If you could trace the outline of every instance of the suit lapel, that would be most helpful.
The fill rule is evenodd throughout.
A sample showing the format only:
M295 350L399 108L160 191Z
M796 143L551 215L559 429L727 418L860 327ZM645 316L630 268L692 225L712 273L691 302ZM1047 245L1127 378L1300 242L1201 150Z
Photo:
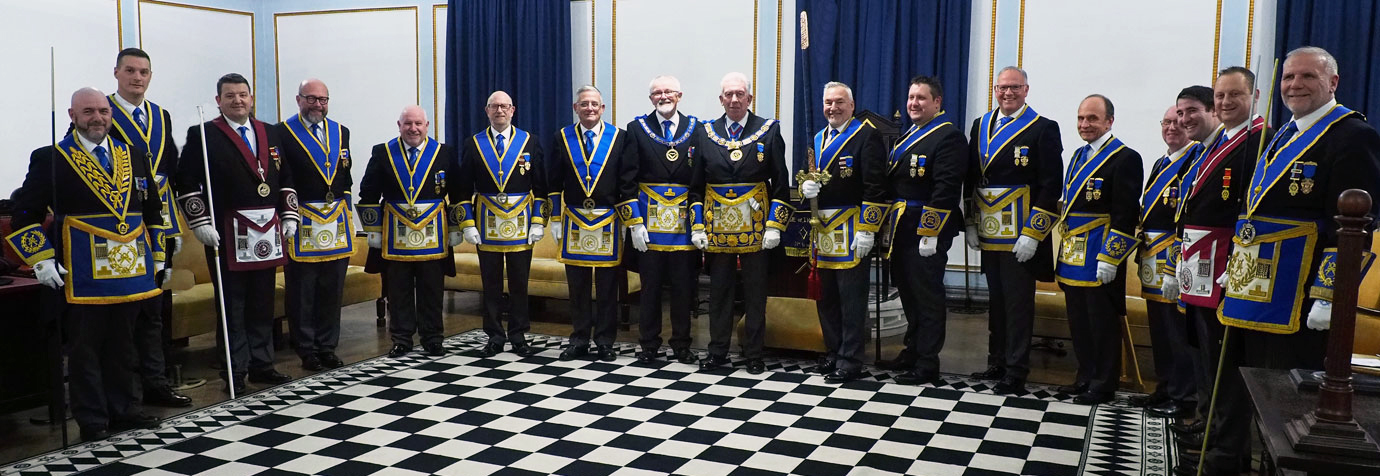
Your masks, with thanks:
M239 135L226 120L223 115L212 120L212 122L227 138L230 142L233 148L238 152L239 160L232 160L240 164L243 169L252 177L257 180L259 178L256 171L256 167L249 164L256 163L256 159L242 139ZM256 142L263 144L267 140L259 140L262 135L260 128L256 128ZM251 119L251 126L255 125Z

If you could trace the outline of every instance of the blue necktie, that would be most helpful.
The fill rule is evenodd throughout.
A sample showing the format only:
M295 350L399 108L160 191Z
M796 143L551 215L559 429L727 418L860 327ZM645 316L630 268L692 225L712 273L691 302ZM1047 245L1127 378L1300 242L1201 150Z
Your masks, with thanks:
M1073 173L1076 174L1079 167L1089 159L1089 155L1093 152L1090 144L1080 147L1080 152L1071 168Z
M1013 120L1013 118L1008 116L1004 116L999 119L998 124L998 128L1000 128Z
M1299 130L1295 121L1290 121L1281 132L1278 139L1274 144L1267 159L1273 158L1273 157L1295 134Z
M248 127L244 126L239 126L238 129L239 134L251 153L253 155L257 156L253 144L250 140L247 135Z
M497 153L501 158L505 151L505 139L502 134L498 134L496 138L496 145Z
M837 137L838 133L839 133L837 129L830 129L828 136L828 140L826 141L826 145L832 143L833 140Z
M108 174L113 173L112 164L105 148L98 145L93 150L93 152L102 166Z
M321 140L321 133L319 124L313 124L311 131L314 137L319 141Z
M143 116L142 108L136 107L133 112L133 118L138 127L142 130L141 131L147 132L148 128Z
M674 133L672 121L666 120L662 122L665 140L669 142L674 140Z
M728 130L732 140L737 140L738 137L742 130L742 126L735 122L729 125Z
M408 158L410 167L415 169L417 165L419 150L415 147L409 148L409 154Z
M584 132L585 139L586 138L584 146L586 156L591 155L594 147L595 132L591 130L588 130Z

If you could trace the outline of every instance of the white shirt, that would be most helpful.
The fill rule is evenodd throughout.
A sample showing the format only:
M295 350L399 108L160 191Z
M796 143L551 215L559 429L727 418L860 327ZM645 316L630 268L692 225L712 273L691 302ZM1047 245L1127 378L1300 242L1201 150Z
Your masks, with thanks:
M495 129L491 124L490 130L492 134L492 137L496 144L499 137L503 137L505 147L509 146L511 141L511 133L508 131L511 129L511 125L501 130Z
M669 131L668 131L663 127L663 135L676 131L679 126L679 118L680 114L676 111L672 111L671 118L666 118L661 116L660 113L653 114L657 121L659 126L663 126L665 121L670 121L671 125Z
M1299 132L1305 131L1315 124L1338 103L1334 98L1316 110L1300 118L1296 116L1293 119L1297 127Z
M740 128L739 136L742 137L746 132L746 121L749 116L745 113L743 117L740 121L733 121L730 117L728 122L725 126L725 131L729 131L731 128L731 124L738 124Z
M248 118L246 118L246 122L242 123L238 123L228 117L223 115L227 123L238 138L241 126L246 127L245 134L251 144L256 144L249 149L256 154L258 153L257 148L257 143L255 130Z
M603 122L601 121L593 128L587 128L582 124L579 125L579 128L582 140L583 142L585 136L585 132L589 131L593 131L596 139L601 136L603 129Z
M1229 140L1241 131L1247 128L1253 119L1253 117L1235 126L1230 129L1223 131L1223 133L1227 139L1225 140Z
M113 95L113 97L118 105L130 114L132 120L135 116L135 109L142 109L142 100L140 105L137 106L123 98L124 97L117 93ZM150 124L149 112L143 109L142 113L144 122L146 127Z
M1178 159L1180 157L1195 143L1191 140L1179 149L1168 154L1169 161L1171 162Z
M1091 149L1088 155L1083 158L1084 161L1091 159L1093 155L1097 153L1109 140L1112 134L1110 130L1109 130L1098 138L1093 141L1088 143Z
M93 159L95 153L94 149L98 146L104 146L105 142L104 140L100 144L92 142L89 140L77 130L73 130L72 134L74 135L81 146L87 151L93 154ZM107 158L111 160L113 165L113 156L111 151L107 149L106 154Z

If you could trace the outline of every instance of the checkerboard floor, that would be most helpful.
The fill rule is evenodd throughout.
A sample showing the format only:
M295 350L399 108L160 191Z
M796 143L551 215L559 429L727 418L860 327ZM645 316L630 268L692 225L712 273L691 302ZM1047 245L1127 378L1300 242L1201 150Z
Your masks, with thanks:
M380 357L169 419L157 430L138 430L1 467L0 474L165 475L366 475L705 475L996 475L1169 474L1165 422L1117 404L1088 407L1065 402L1070 397L1036 385L1023 397L992 396L987 383L950 376L940 386L895 385L889 374L873 371L864 379L839 386L807 372L814 362L782 359L768 361L768 372L753 376L740 369L701 373L696 367L663 361L649 367L634 362L635 344L619 344L620 358L616 362L557 361L560 337L532 336L532 344L549 350L523 360L510 352L483 359L474 352L484 340L482 331L471 331L446 340L450 355L435 358L412 354L399 359Z

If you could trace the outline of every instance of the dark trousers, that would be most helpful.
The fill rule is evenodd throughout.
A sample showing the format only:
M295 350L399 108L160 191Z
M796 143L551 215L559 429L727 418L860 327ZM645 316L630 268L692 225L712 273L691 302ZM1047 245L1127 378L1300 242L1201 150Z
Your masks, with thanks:
M226 259L222 259L218 271L221 287L215 290L223 297L216 298L225 304L225 317L229 330L231 365L235 379L239 379L251 371L265 371L273 368L274 356L272 333L275 294L276 268L248 271L228 271ZM214 265L214 251L207 247L208 269L218 269ZM223 342L225 329L218 327L218 341ZM222 379L229 375L222 371ZM213 273L213 283L217 279Z
M1217 319L1215 308L1205 308L1186 304L1184 313L1197 344L1194 375L1198 400L1197 413L1204 418L1208 415L1221 346L1223 327Z
M1176 304L1159 302L1146 299L1147 315L1152 347L1155 372L1159 381L1156 392L1164 394L1176 402L1194 404L1197 400L1195 373L1196 362L1200 357L1195 349L1189 347L1187 334L1189 327L1184 315L1179 312Z
M617 284L618 273L624 272L621 266L607 267L597 267L566 265L566 271L570 297L572 329L570 340L572 347L587 347L591 341L600 346L613 345L617 334ZM592 299L591 283L597 291L597 297Z
M64 316L67 336L69 340L68 355L69 392L72 415L80 427L91 429L107 428L110 421L141 414L139 389L138 362L134 340L134 329L136 317L147 302L159 300L161 296L141 301L103 305L67 304Z
M743 295L745 336L740 342L743 357L747 359L761 359L763 354L767 285L768 251L758 251L744 254L722 253L706 253L706 262L710 276L710 341L708 347L709 355L726 357L729 349L736 319L733 310L735 289L741 278Z
M919 256L917 237L909 233L902 233L906 238L897 237L891 255L891 265L892 277L898 290L907 323L905 338L906 352L917 357L914 368L918 372L937 372L940 368L939 354L944 345L946 334L946 317L945 294L943 282L948 251L952 243L952 238L939 238L936 254L926 257Z
M386 260L389 316L389 330L393 343L409 348L413 348L413 335L418 334L423 345L440 344L443 339L442 305L444 278L444 264L442 259L422 261L406 261Z
M645 351L655 351L661 346L662 316L662 285L670 285L670 315L672 334L668 344L675 350L688 349L690 343L691 313L695 306L693 299L696 285L695 262L701 254L697 251L649 251L640 254L640 274L642 289L640 298L639 325L640 335L639 344Z
M348 266L348 257L324 262L307 262L289 261L284 269L286 312L291 336L299 356L334 352L339 342L341 309L345 277Z
M861 262L852 267L844 269L818 269L822 297L816 302L824 342L829 358L835 361L839 369L852 371L861 369L864 350L869 274L868 260L864 258Z
M163 310L164 300L171 298L170 294L165 293L156 297L140 301L139 312L135 319L132 334L137 352L139 377L144 388L164 387L168 385L164 346Z
M482 282L483 300L483 328L488 337L489 343L501 346L506 342L510 342L515 346L527 344L525 335L530 329L530 305L528 291L532 250L503 252L477 251ZM505 262L510 306L507 332L505 332L501 318L503 310L502 305L502 297L504 290Z
M988 365L1004 367L1006 375L1024 380L1028 377L1030 344L1033 332L1035 278L1022 264L1016 261L1014 253L1007 251L983 251L981 255L990 293L989 316L989 342Z
M1066 313L1078 368L1075 381L1088 383L1088 392L1108 394L1114 393L1119 385L1121 369L1121 317L1117 311L1115 299L1124 299L1124 281L1116 280L1111 283L1090 287L1083 287L1060 284L1066 296Z

